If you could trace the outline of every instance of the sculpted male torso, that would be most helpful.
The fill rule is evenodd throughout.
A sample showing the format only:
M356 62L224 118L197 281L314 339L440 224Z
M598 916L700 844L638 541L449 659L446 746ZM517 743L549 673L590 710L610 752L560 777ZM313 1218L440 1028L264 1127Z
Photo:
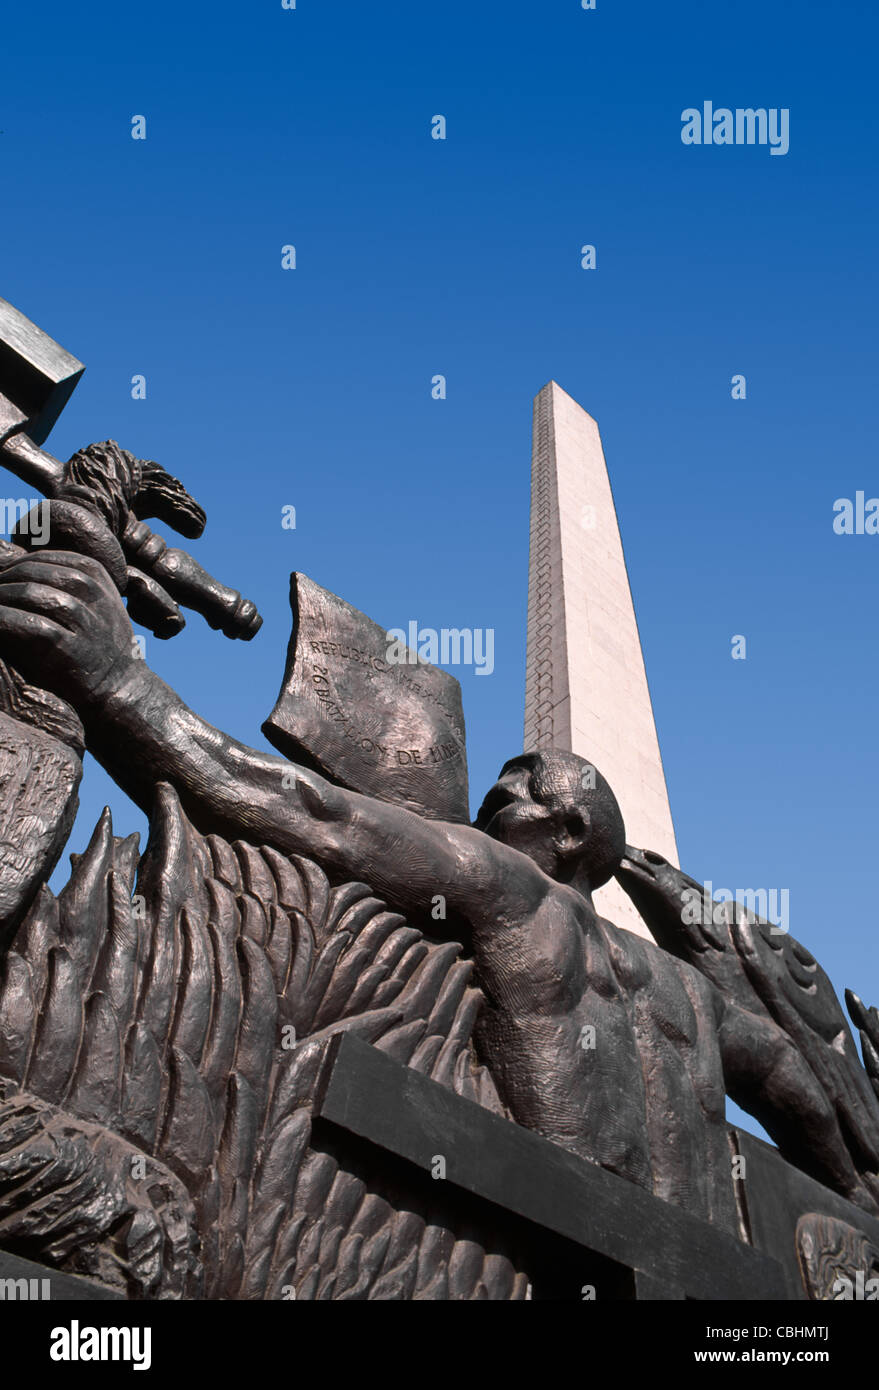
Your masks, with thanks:
M5 652L30 679L72 701L84 723L88 748L148 814L157 782L171 782L197 828L316 857L335 879L366 879L377 893L431 935L461 940L474 957L486 1003L478 1028L479 1048L515 1118L545 1137L731 1229L736 1222L724 1114L724 1088L754 1089L777 1106L784 1122L807 1130L820 1168L840 1191L859 1182L844 1146L833 1136L820 1097L792 1105L788 1074L794 1060L789 1039L732 1004L688 964L597 917L590 893L613 873L626 849L623 823L615 799L599 773L569 753L528 754L507 764L473 827L427 821L401 808L344 790L286 761L234 742L193 713L134 653L133 635L123 604L100 564L65 551L21 559L0 573L0 628ZM445 898L445 920L430 914L437 895Z

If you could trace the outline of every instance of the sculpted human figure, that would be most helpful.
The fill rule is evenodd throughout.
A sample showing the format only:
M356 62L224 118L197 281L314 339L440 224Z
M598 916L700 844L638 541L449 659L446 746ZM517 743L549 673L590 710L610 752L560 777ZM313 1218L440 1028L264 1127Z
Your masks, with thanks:
M98 562L64 551L17 559L0 574L0 636L3 651L27 677L71 701L83 723L88 748L148 814L157 782L171 782L197 828L314 857L338 880L361 879L428 934L461 940L474 957L485 1000L478 1043L516 1120L550 1139L731 1230L736 1226L724 1108L725 1088L742 1103L758 1095L781 1144L796 1136L812 1154L815 1175L854 1200L871 1207L828 1100L817 1086L803 1088L799 1053L784 1032L730 1000L688 963L598 917L591 893L612 875L625 851L624 825L615 798L603 778L583 775L588 764L568 753L526 754L507 763L472 827L436 822L333 785L315 773L232 740L197 716L134 653L132 628L117 591ZM435 922L429 908L438 893L446 899L447 919Z

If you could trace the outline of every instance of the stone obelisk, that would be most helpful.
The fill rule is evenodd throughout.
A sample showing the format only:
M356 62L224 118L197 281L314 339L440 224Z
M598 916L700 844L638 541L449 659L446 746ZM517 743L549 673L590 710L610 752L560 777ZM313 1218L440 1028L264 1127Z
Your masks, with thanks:
M610 483L597 423L553 381L538 393L534 403L530 553L526 674L525 751L553 747L571 750L595 765L609 781L622 808L629 844L657 851L677 866L676 843L642 651ZM616 924L649 938L649 931L629 898L614 880L595 894L596 910Z

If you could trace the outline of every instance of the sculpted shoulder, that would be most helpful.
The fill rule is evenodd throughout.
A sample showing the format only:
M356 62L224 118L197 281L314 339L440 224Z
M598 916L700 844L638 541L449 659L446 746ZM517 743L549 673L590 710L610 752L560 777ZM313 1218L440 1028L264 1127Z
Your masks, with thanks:
M656 943L640 937L624 928L620 928L601 918L601 926L607 942L615 974L623 988L635 992L650 986L663 993L684 990L691 1001L700 1003L710 1015L715 1014L721 1001L718 993L704 976L688 963L671 955Z

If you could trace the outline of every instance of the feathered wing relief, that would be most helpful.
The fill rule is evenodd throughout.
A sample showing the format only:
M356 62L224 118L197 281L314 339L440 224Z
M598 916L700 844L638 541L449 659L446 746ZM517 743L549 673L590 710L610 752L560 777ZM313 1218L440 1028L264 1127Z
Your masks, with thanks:
M202 1288L205 1297L260 1298L524 1298L527 1281L503 1251L312 1131L311 1108L327 1038L339 1030L354 1030L378 1049L499 1114L504 1112L489 1074L477 1063L470 1035L482 999L456 944L434 945L356 882L334 887L312 861L194 831L170 786L159 786L148 847L138 865L136 837L115 838L107 811L57 898L44 886L18 929L4 962L0 988L0 1071L9 1103L33 1115L45 1112L39 1144L67 1117L82 1147L105 1135L115 1204L104 1201L101 1216L128 1226L143 1243L166 1241L171 1271L133 1263L125 1245L111 1257L81 1192L63 1187L57 1199L82 1238L56 1238L51 1219L0 1210L0 1244L23 1236L42 1258L125 1286L134 1293L175 1297ZM149 1240L139 1234L147 1218L133 1207L138 1191L146 1204L158 1184ZM14 1125L0 1109L0 1166ZM139 1181L136 1157L146 1156L147 1166Z

